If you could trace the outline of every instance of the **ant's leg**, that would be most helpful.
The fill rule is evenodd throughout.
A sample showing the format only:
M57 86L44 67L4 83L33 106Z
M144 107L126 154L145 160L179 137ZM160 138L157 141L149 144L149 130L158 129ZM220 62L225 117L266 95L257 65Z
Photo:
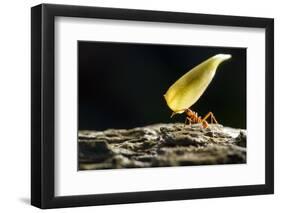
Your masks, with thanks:
M211 118L211 122L212 124L214 120L214 123L218 124L218 123L215 117L212 112L210 112L201 120L206 121L210 116Z
M184 125L185 126L187 122L187 119L189 121L189 125L191 125L191 119L188 117L186 117Z
M171 118L178 113L174 112L172 112L171 116L169 117Z
M211 115L211 112L209 112L209 114L208 112L202 120L203 121L207 120Z
M210 114L211 112L211 117L215 124L219 124L218 123L215 117L211 111Z

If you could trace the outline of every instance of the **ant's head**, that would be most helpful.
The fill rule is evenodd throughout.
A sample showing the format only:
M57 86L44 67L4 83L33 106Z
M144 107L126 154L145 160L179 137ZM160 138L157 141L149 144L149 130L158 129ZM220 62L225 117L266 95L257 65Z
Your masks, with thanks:
M194 114L194 112L192 110L188 109L185 110L185 111L188 117L189 116L190 116Z

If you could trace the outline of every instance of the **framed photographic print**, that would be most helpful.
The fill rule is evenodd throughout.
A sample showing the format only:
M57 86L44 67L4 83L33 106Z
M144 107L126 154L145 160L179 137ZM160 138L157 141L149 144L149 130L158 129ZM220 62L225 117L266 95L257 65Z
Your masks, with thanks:
M188 199L267 194L273 193L274 189L274 32L274 19L231 16L93 7L43 4L31 8L32 77L31 204L41 208L51 208Z

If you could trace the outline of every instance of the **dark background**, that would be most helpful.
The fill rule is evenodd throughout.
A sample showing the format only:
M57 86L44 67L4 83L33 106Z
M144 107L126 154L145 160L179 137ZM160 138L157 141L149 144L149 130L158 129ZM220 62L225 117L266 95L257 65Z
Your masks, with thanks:
M222 53L231 54L233 58L224 62L220 65L214 78L205 92L201 97L191 108L203 116L210 111L214 113L219 123L228 126L240 128L246 128L246 48L230 48L175 45L165 45L126 43L100 42L93 42L79 41L78 46L79 104L78 108L79 118L79 130L91 129L96 130L102 130L110 128L130 128L157 123L184 122L185 118L183 114L170 118L172 112L167 106L163 96L169 87L180 77L188 71L206 59L216 54Z

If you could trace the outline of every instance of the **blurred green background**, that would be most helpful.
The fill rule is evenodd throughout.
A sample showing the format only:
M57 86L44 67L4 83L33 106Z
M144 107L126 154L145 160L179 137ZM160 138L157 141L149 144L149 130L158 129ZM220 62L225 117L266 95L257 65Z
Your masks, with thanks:
M205 92L198 101L190 108L203 117L206 114L210 111L214 113L219 123L228 126L239 128L246 128L246 48L206 47L200 46L166 45L126 43L78 41L78 67L79 101L78 106L79 126L79 130L91 129L94 130L104 130L110 128L132 128L157 123L184 122L185 116L180 114L170 119L171 111L166 104L163 95L167 90L175 81L189 70L211 56L221 53L231 54L232 58L220 65L213 80Z

